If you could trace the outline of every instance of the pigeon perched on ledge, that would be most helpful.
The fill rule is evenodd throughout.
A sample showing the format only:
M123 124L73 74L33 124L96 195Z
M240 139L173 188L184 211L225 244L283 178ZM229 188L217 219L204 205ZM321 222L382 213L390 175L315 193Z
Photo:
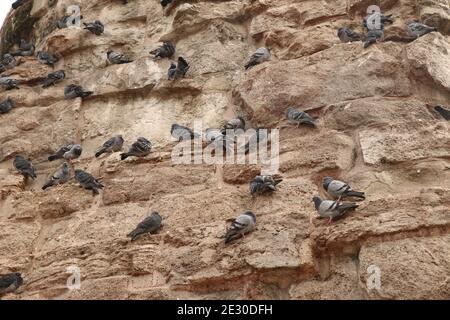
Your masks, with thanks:
M162 46L159 47L151 51L150 50L150 54L154 56L154 59L161 58L170 58L174 55L175 51L175 49L174 45L170 42L163 42Z
M0 114L5 114L11 111L12 107L13 107L13 103L12 99L8 97L6 100L0 103Z
M302 124L308 125L313 127L315 128L316 126L315 119L307 113L302 111L300 111L292 107L289 107L286 112L286 116L289 121L296 123L298 127Z
M17 273L12 273L1 276L0 277L0 294L4 294L14 292L23 284L23 279L21 275L21 273L15 272Z
M361 35L358 33L347 27L342 27L338 29L338 33L337 34L342 43L346 43L350 42L359 41L361 40Z
M358 205L354 203L341 203L338 201L325 200L321 200L317 195L313 199L314 204L317 211L320 216L323 217L329 218L329 223L331 223L333 219L341 216L345 214L345 213L358 207Z
M63 184L69 180L70 168L68 164L69 163L64 162L61 168L54 172L50 179L46 181L47 182L43 185L42 189L45 190L48 188L59 184Z
M11 69L18 65L19 62L18 62L12 54L6 53L8 54L4 54L2 59L1 64L7 69Z
M127 158L131 156L140 157L144 157L150 154L152 148L152 144L150 141L143 137L139 137L136 142L133 143L128 152L124 153L121 154L121 160L125 160Z
M252 195L259 194L276 191L276 186L283 181L281 177L275 176L276 177L269 175L257 175L250 183L250 191Z
M269 49L265 47L260 47L262 48L257 49L255 53L253 53L248 62L244 66L246 70L252 67L262 63L269 60L271 56L270 50Z
M131 241L135 241L139 237L147 233L153 234L154 233L161 227L162 223L162 219L158 212L152 212L152 213L141 222L140 222L134 230L130 232L130 233L126 236L131 238Z
M450 109L447 109L440 105L438 105L434 108L445 120L450 121Z
M168 80L176 80L182 78L184 78L186 74L190 67L187 62L183 57L179 57L178 60L178 64L176 64L172 62L169 68L168 73Z
M18 84L19 86L19 82L18 80L12 79L5 77L0 77L0 85L2 85L5 89L6 90L19 89Z
M55 154L48 157L48 161L53 161L59 159L72 160L76 159L80 157L82 153L82 149L81 145L77 144L69 144L60 148Z
M239 129L244 130L245 130L245 126L246 124L245 120L241 117L240 116L236 118L230 120L223 126L222 133L225 133L226 130L233 130L235 131Z
M175 123L176 124L172 124L171 129L171 135L180 142L184 140L192 140L198 137L199 137L199 135L195 133L189 128Z
M384 33L383 29L378 29L380 30L371 30L367 33L366 37L363 41L363 46L364 48L368 48L370 45L375 43L384 38Z
M225 244L242 237L246 234L254 230L256 225L256 216L250 211L246 211L235 219L227 231L225 237Z
M37 58L40 63L46 64L52 67L54 67L54 64L58 62L59 60L60 59L53 54L48 52L40 51L38 51L37 54Z
M20 172L25 178L29 177L34 180L37 176L34 168L30 161L26 160L23 156L17 155L16 155L14 160L13 163L14 168Z
M64 92L65 98L68 99L73 99L79 97L83 99L93 94L93 92L91 91L87 91L81 86L73 84L69 84L71 85L66 86Z
M409 36L416 38L418 38L424 35L434 31L438 31L438 29L434 27L431 27L421 23L415 22L408 22L406 25L406 29Z
M363 199L365 199L365 195L364 192L362 192L354 191L347 183L337 180L335 180L331 177L328 176L323 178L322 185L326 192L331 196L338 199L339 202L342 197L355 197Z
M99 194L98 190L103 188L104 186L95 178L90 174L82 170L78 169L76 170L75 171L75 178L78 183L84 188L88 190L92 190L94 196L95 195Z
M133 60L126 57L122 54L114 52L114 51L111 50L107 52L107 60L112 64L124 64L133 62Z
M65 79L65 74L64 70L60 70L52 73L48 74L44 81L43 80L42 88L46 88L55 84L56 83Z
M57 21L56 25L58 29L62 29L67 28L70 26L76 26L78 21L82 20L83 19L83 15L77 16L70 15L66 15Z
M19 47L19 50L11 54L14 56L33 56L35 49L35 47L33 43L32 42L28 43L23 39L21 39Z
M90 23L83 23L85 27L83 28L98 36L101 35L104 31L104 25L98 20L95 21Z
M105 153L111 153L120 151L122 149L124 141L122 135L117 135L107 140L102 146L95 154L95 157L98 157Z

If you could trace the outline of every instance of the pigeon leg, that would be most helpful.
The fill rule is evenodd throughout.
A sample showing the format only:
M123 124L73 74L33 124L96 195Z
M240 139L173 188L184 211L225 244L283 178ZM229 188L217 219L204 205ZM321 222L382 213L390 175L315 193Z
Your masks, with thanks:
M328 224L331 224L332 222L332 217L330 217L328 221Z

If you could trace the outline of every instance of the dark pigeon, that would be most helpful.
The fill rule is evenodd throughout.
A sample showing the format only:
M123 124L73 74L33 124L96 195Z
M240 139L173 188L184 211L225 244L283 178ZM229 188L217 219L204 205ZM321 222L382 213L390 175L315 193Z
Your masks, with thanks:
M75 171L75 178L78 183L84 188L88 190L92 190L94 196L95 195L99 194L98 190L103 188L104 186L95 178L90 174L82 170L78 169L76 170Z
M121 160L124 160L130 156L140 157L144 157L151 153L152 145L150 141L143 137L139 137L136 142L133 143L128 152L124 153L121 154Z
M16 155L14 160L13 163L14 168L18 170L25 178L29 177L33 179L34 180L37 176L34 168L30 161L27 160L23 157L19 155Z
M63 80L65 78L65 74L64 70L61 70L48 74L44 81L42 85L42 88L46 88L53 85L58 82Z
M134 230L130 232L130 233L126 236L131 238L131 241L134 241L139 237L147 233L153 234L154 233L161 227L162 223L162 219L158 212L152 212L152 213L141 222L140 222Z
M232 223L227 232L225 236L225 244L242 237L246 234L254 230L256 225L256 217L251 211L247 211L237 217Z

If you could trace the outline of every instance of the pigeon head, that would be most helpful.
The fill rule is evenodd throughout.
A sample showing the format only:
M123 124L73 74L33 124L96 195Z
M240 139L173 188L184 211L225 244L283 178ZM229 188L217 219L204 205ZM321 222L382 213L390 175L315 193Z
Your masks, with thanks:
M111 55L109 54L113 53L113 50L109 50L108 52L107 50L107 55Z
M14 273L14 274L16 277L21 279L22 277L21 273L17 272Z
M82 151L82 147L79 145L74 145L73 149L73 153L77 155L81 155Z
M157 217L161 218L160 214L158 212L154 211L150 214L153 216L159 216Z
M180 127L179 125L175 123L176 124L172 124L171 128L171 132L172 131Z
M329 184L333 181L333 178L328 176L327 176L325 177L324 177L322 181L324 189L328 189Z
M315 205L315 207L318 211L320 204L322 203L322 199L321 201L320 197L316 196L314 198L313 196L313 201Z
M254 222L256 222L256 217L253 212L252 212L248 210L242 214L249 216L253 219Z

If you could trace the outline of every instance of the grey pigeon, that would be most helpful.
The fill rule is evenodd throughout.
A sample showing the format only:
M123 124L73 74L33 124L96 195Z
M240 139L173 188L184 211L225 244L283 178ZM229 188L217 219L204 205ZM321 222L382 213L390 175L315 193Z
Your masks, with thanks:
M328 194L334 198L338 198L338 201L340 201L342 197L355 197L365 199L365 195L364 192L362 192L354 191L347 183L337 180L335 180L331 177L328 176L323 178L323 184L322 182L323 187Z
M175 123L176 124L172 124L171 129L171 133L172 137L173 137L179 141L186 140L191 140L196 138L200 136L199 135L195 133L189 128Z
M17 273L12 273L1 276L0 277L0 294L4 294L13 292L17 290L23 283L23 279L20 273L15 272Z
M260 142L264 141L268 139L268 130L264 128L256 128L254 134L249 137L249 139L248 143L244 146L245 154L248 154L250 150L256 150Z
M150 154L152 148L152 144L150 141L143 137L139 137L136 142L133 143L128 152L124 153L121 154L121 160L124 160L130 156L140 157L144 157Z
M394 22L392 18L391 19L392 15L384 15L380 12L375 11L363 18L363 26L368 30L378 30L383 28L381 27L388 23L391 24ZM369 26L368 24L369 21Z
M70 168L68 164L69 163L64 162L61 168L54 172L50 179L46 181L42 188L44 190L52 186L58 185L59 184L63 184L69 180Z
M33 56L35 49L35 47L33 43L32 42L28 43L23 39L21 39L19 47L19 50L13 53L12 54L12 55L17 56Z
M428 33L439 30L437 28L428 26L424 24L417 22L408 22L406 25L406 29L409 36L416 38L418 38Z
M382 40L384 36L384 32L383 29L378 29L380 30L371 30L367 33L366 37L363 41L363 47L366 48L380 40Z
M190 67L187 62L183 57L179 57L178 60L178 64L176 64L172 62L169 68L168 73L168 80L176 80L182 78L184 78L186 74Z
M46 64L53 67L55 63L57 63L59 60L60 59L53 54L48 52L38 51L37 54L37 58L40 63L45 64Z
M82 151L82 147L78 144L69 144L60 148L55 154L48 157L48 161L53 161L59 159L64 159L69 160L69 161L77 158L81 156Z
M172 3L172 0L160 0L160 3L162 6L164 8L171 3Z
M93 93L94 92L85 90L82 86L71 84L67 86L66 85L64 92L65 98L68 99L73 99L79 97L83 99L93 94Z
M450 119L450 109L447 109L440 105L437 106L436 105L434 109L446 120L449 121Z
M25 0L19 0L15 1L12 5L12 8L15 10L21 6L25 3Z
M154 59L161 58L170 58L174 55L175 51L175 49L174 45L170 42L163 42L163 45L149 52L154 56Z
M53 72L49 74L48 74L44 81L43 80L42 88L46 88L53 85L58 82L63 80L65 77L66 76L64 70L61 70Z
M259 194L276 191L276 186L283 181L281 177L277 176L265 175L258 175L251 181L250 186L250 191L252 195Z
M298 127L302 124L308 125L314 127L316 127L315 119L307 113L302 111L300 111L292 107L289 107L286 112L286 116L289 121L296 123Z
M82 170L78 169L76 170L75 171L75 178L78 183L84 188L88 190L92 190L93 194L93 195L100 194L98 190L103 188L104 186L95 178L90 174Z
M346 43L356 41L360 41L361 39L361 35L358 33L347 27L342 27L338 29L338 33L337 34L342 43Z
M253 53L249 60L245 65L246 70L252 67L262 63L269 60L271 56L270 50L269 49L265 47L260 47L262 48L257 49L255 53Z
M220 129L208 128L207 128L205 132L205 140L209 142L213 142L213 141L222 139L223 137L222 131Z
M12 79L5 77L1 77L0 79L0 83L5 89L6 90L19 89L18 85L19 83L19 81L18 80Z
M0 103L0 114L5 114L12 110L13 104L13 103L12 99L8 97L6 100Z
M102 34L104 31L104 25L98 20L95 21L91 23L83 23L85 27L83 28L98 36Z
M4 65L0 63L0 74L4 72L5 70L6 72L6 69Z
M59 19L56 24L59 29L61 29L66 28L70 26L74 26L76 22L83 19L83 15L77 16L70 15L66 15Z
M230 130L236 130L240 129L245 130L245 124L246 124L245 120L241 117L237 117L228 121L224 126L223 129L223 131Z
M124 64L129 63L134 61L126 57L122 54L114 52L114 51L111 50L107 52L107 60L112 64Z
M251 211L247 211L237 217L232 223L227 232L225 236L225 244L226 244L234 240L242 237L246 234L254 230L256 225L256 217Z
M111 153L120 151L122 149L124 141L122 135L117 135L107 140L102 146L95 154L95 158L100 156L104 153Z
M320 197L314 196L313 200L317 211L320 216L323 217L329 218L329 224L334 218L339 217L345 214L345 213L358 207L358 205L354 203L341 203L338 201L325 200L321 201Z
M160 228L162 223L162 219L158 212L152 212L152 213L141 222L140 222L134 230L130 232L130 233L126 236L131 238L131 241L135 241L138 237L147 233L153 234L154 233Z
M18 170L25 178L29 177L33 179L34 180L37 176L34 168L30 161L26 160L23 156L17 155L16 155L14 160L13 163L14 168Z
M11 54L8 53L3 55L2 64L6 69L11 69L18 65L18 62L12 54Z
M19 86L19 81L14 79L12 79L5 77L1 77L0 79L0 83L5 89L6 90L19 89L18 84Z

